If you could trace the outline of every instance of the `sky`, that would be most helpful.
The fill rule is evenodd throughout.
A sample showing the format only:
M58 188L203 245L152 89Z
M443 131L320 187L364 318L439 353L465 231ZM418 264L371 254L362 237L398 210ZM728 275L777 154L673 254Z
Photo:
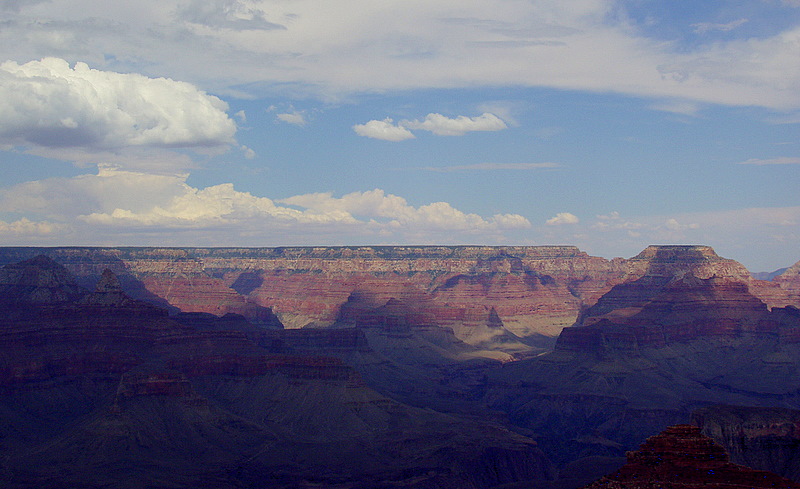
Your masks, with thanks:
M632 257L650 244L704 244L756 271L771 271L800 261L800 0L683 1L665 0L338 0L117 0L113 8L99 0L3 0L0 4L0 245L189 246L405 245L444 244L509 245L575 245L592 256Z

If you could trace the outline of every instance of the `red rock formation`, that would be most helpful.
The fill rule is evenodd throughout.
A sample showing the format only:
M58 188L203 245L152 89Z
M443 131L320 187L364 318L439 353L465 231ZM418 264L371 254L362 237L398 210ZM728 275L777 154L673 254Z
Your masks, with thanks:
M52 261L24 265L38 267L35 273L7 274L6 290L19 291L0 317L0 452L0 487L121 487L129 484L157 487L307 487L313 485L349 487L415 487L480 489L523 480L553 478L554 468L532 439L512 432L491 421L406 406L371 389L354 368L332 354L357 357L382 365L390 361L371 352L364 330L391 331L393 318L405 317L413 329L417 321L390 299L384 315L374 315L359 329L271 331L248 324L241 316L194 313L168 318L165 311L125 296L115 274L105 270L92 293L78 289L75 299L60 292L75 282L66 272L56 280L28 279L52 276Z
M782 307L794 303L780 284L751 280L746 270L736 262L718 257L708 246L651 246L629 260L592 257L571 246L501 247L460 246L456 247L351 247L220 249L204 248L106 248L0 249L0 263L43 251L56 258L79 277L82 284L94 283L105 268L115 271L128 295L183 310L216 314L236 313L263 325L274 321L273 311L288 328L329 326L340 318L340 310L353 294L372 295L377 308L391 299L402 300L434 318L438 325L452 328L458 338L482 348L495 348L517 354L527 347L513 338L518 337L525 343L549 347L562 328L575 322L581 310L592 307L592 315L599 316L614 309L619 315L650 300L649 294L686 272L699 279L724 278L748 283L751 293L765 301L769 307ZM500 337L487 325L492 308L507 331ZM605 312L593 305L602 295ZM614 302L615 297L625 296L626 304Z
M165 300L171 305L185 312L205 312L220 316L231 313L244 315L254 322L268 322L272 320L272 312L269 308L250 303L246 299L228 286L223 279L208 277L202 272L197 274L176 276L153 275L149 274L141 277L141 281L149 292Z
M792 305L800 307L800 261L790 267L784 272L773 279L773 282L777 283L780 288L788 294Z
M616 285L593 306L587 309L576 327L563 330L557 345L561 349L576 351L618 349L633 351L641 347L662 347L675 342L685 342L706 337L723 337L736 338L750 335L761 336L778 333L780 320L775 316L769 316L767 304L751 293L750 280L746 270L737 263L717 257L709 247L669 247L651 247L634 260L633 269L641 269L647 262L647 268L640 278Z
M628 452L626 464L617 471L587 486L586 489L698 489L712 487L719 489L792 488L800 488L800 485L789 480L768 472L755 470L728 462L727 454L723 448L701 433L698 427L690 425L677 425L669 428L658 435L648 438L638 451Z

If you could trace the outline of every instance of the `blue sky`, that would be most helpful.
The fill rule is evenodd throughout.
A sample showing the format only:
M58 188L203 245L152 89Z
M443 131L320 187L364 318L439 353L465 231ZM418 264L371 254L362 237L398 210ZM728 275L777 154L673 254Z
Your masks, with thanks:
M574 244L592 255L630 257L651 243L703 243L757 271L771 270L800 261L800 1L790 0L673 2L644 0L365 1L148 0L116 2L113 11L97 0L10 0L0 7L0 245L139 245L242 246L389 244Z

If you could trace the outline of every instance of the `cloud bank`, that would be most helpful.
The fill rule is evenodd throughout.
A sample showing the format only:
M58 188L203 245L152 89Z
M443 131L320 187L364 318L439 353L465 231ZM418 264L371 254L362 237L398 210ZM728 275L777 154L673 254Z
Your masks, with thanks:
M800 109L800 71L786 69L798 60L800 26L791 25L768 35L735 37L745 18L724 23L700 22L685 26L686 33L696 30L691 46L649 36L645 19L638 25L626 11L626 3L609 0L586 0L578 4L552 0L488 2L473 0L418 2L347 0L328 5L315 0L277 1L230 0L214 3L178 0L141 0L135 7L109 9L102 1L53 0L46 2L19 2L0 10L0 58L23 62L57 54L65 59L88 61L92 66L113 65L121 71L184 79L219 93L306 93L330 100L353 94L398 90L492 86L548 87L571 90L606 91L663 99L677 99L737 106L757 106L783 110ZM764 9L790 8L795 2L765 2ZM762 20L749 19L748 26Z
M505 232L528 228L531 222L517 214L497 214L487 218L458 210L446 202L437 202L413 207L403 198L378 189L335 197L330 193L307 194L276 200L239 191L230 183L195 189L186 183L187 175L157 175L102 167L97 174L66 178L54 178L24 183L0 190L0 213L20 213L36 218L10 223L2 223L2 228L30 235L59 233L63 243L72 240L69 233L76 233L89 242L98 242L112 230L117 239L124 240L128 233L135 234L139 240L151 237L153 243L175 244L175 238L221 244L281 244L288 240L302 244L341 244L358 237L371 241L446 243L475 240L501 242ZM0 241L12 238L0 236Z

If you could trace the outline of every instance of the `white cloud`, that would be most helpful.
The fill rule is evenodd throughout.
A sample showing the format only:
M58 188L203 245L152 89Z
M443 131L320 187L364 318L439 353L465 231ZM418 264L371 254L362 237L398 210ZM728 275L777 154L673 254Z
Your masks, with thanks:
M19 65L11 60L0 64L0 142L13 146L52 148L87 148L92 150L113 151L130 146L172 148L177 147L196 148L225 146L233 143L237 125L226 115L227 104L187 83L164 78L150 78L136 74L124 74L92 69L84 63L77 63L71 68L64 59L46 58Z
M710 23L706 22L690 24L694 28L694 32L700 34L704 34L708 32L716 31L727 32L735 29L747 22L748 22L748 19L743 18L723 24L719 23Z
M231 0L220 2L209 2L205 0L191 0L178 11L179 16L188 22L217 29L250 30L263 30L286 29L283 25L268 21L269 14L258 6L259 2Z
M329 193L304 194L276 201L236 190L231 183L201 188L190 187L186 182L188 175L155 175L103 167L98 174L28 182L0 190L0 213L18 213L62 228L53 228L55 234L66 240L67 231L57 234L58 229L79 229L84 244L111 236L131 235L138 240L150 238L153 244L174 244L173 230L219 245L230 244L284 243L287 236L307 244L341 243L361 236L368 240L391 239L401 242L453 243L479 234L481 241L497 241L506 232L530 227L530 222L518 214L498 214L487 218L463 212L442 201L414 207L403 198L378 189L335 197ZM17 226L35 227L30 221L21 221Z
M295 111L288 113L280 113L275 116L282 121L293 125L304 126L308 123L307 122L304 113L300 111Z
M256 155L255 151L243 144L240 148L243 153L243 154L246 159L250 160L255 159Z
M185 183L187 174L162 175L120 170L110 167L101 167L97 174L82 175L71 178L53 178L22 183L0 190L0 212L10 212L24 214L34 213L49 219L68 222L80 215L90 214L94 212L110 213L117 208L125 209L138 213L145 212L154 207L167 205L172 196L184 194L190 189Z
M800 74L796 69L798 29L796 25L766 37L747 39L697 39L698 44L689 46L646 37L646 30L632 28L625 15L613 16L620 3L609 0L588 0L566 4L557 0L486 2L475 0L424 2L379 2L351 0L321 5L319 1L265 2L234 0L214 3L179 0L146 0L109 9L105 4L81 0L54 0L47 2L15 2L15 9L5 10L0 38L0 59L28 60L57 54L66 59L115 64L123 70L175 77L223 93L252 94L266 91L296 94L312 94L327 99L338 99L349 94L423 88L451 88L485 86L552 87L571 90L607 91L658 98L677 98L718 104L767 107L785 110L800 107ZM735 29L741 20L725 24L697 24L699 30Z
M495 215L487 220L476 214L468 214L456 209L446 202L437 202L417 207L410 206L404 198L390 194L385 194L383 190L377 189L371 191L351 193L335 199L330 193L319 193L302 195L280 200L279 203L303 207L309 212L322 213L338 212L381 220L390 228L429 229L463 231L471 232L486 230L509 229L530 227L530 222L522 216L511 214Z
M547 220L545 224L552 226L556 225L569 224L576 224L580 222L579 218L573 214L566 212L558 213L553 217Z
M664 222L663 227L671 231L682 231L688 229L697 229L700 227L698 223L682 224L675 218L669 218Z
M63 230L65 226L46 221L35 222L26 218L22 218L16 221L8 223L0 220L0 234L15 238L52 235L59 231Z
M416 120L410 121L405 120L400 122L400 126L413 130L422 130L429 131L436 135L443 136L461 136L468 132L479 131L499 131L507 128L507 125L499 118L493 114L484 112L481 116L473 117L459 116L455 118L449 118L437 113L432 113L427 115L423 121Z
M800 164L800 157L777 157L779 158L763 159L749 159L745 161L738 163L744 165L773 165L796 164Z
M492 113L485 113L476 117L459 116L454 118L450 118L437 113L429 113L424 120L401 120L396 126L391 118L387 118L381 121L373 120L366 123L352 126L356 133L362 136L391 141L400 141L415 138L411 130L425 130L439 136L462 136L468 132L479 131L499 131L507 128L506 123Z
M375 139L397 142L415 138L415 136L408 129L394 124L392 118L387 118L381 121L377 120L372 120L364 124L358 124L353 126L354 130L358 135Z

